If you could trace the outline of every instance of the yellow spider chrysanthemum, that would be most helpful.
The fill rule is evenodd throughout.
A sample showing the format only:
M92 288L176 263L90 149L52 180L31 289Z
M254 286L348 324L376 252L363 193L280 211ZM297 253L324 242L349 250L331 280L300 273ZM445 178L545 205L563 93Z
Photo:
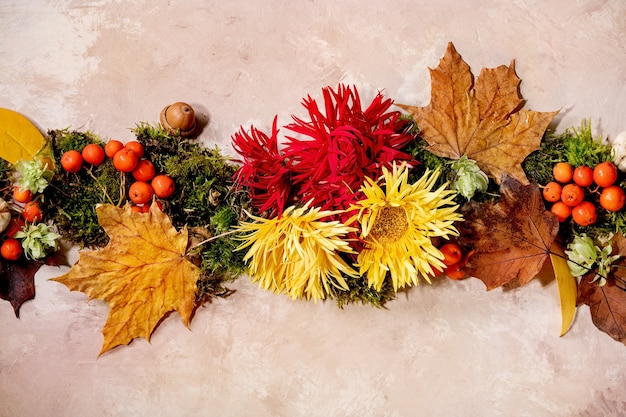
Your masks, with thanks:
M456 193L443 186L436 190L432 190L439 176L439 171L428 171L414 184L408 184L408 167L404 164L398 167L394 164L392 171L383 168L384 191L374 180L367 178L361 189L365 197L352 208L359 210L356 216L361 226L361 236L365 243L365 248L359 253L358 262L361 276L367 276L368 284L377 290L381 289L388 272L395 290L404 286L418 283L418 276L422 275L429 282L428 275L433 273L433 267L442 270L444 266L442 253L431 243L431 238L437 236L446 238L450 235L459 235L453 222L462 220L462 216L457 212L458 206L454 204L453 199Z
M243 260L248 262L250 278L262 287L277 293L284 292L293 298L324 299L329 292L331 284L347 291L348 287L342 275L357 276L356 271L340 257L340 253L354 253L345 237L356 230L337 221L321 221L321 219L337 213L332 211L322 211L318 208L309 208L308 204L303 207L297 208L292 206L285 209L281 217L269 219L250 215L254 222L244 222L237 228L245 234L240 239L244 241L238 249L249 248Z

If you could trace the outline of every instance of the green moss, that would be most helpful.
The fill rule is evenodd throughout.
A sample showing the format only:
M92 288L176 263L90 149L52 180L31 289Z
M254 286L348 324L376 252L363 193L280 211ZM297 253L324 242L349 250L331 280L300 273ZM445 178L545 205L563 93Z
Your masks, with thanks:
M409 179L410 182L415 182L423 175L426 170L431 170L431 171L439 169L442 172L439 179L439 183L442 184L451 180L454 176L454 172L450 167L448 162L451 160L436 155L427 150L428 144L423 138L418 137L408 145L403 151L411 155L419 164L410 172Z
M53 145L52 150L57 161L63 153L70 150L75 150L82 151L85 146L91 143L95 143L103 146L104 144L96 134L89 132L83 132L72 130L67 129L53 130L49 131L48 133Z
M554 136L553 132L546 132L540 144L540 148L526 157L522 164L524 170L529 181L544 185L553 180L553 176L552 171L554 164L563 160L564 149L563 138Z
M380 308L384 307L386 303L396 298L396 294L392 286L390 277L386 278L380 291L378 291L368 285L366 278L361 277L357 278L345 278L350 288L346 291L334 288L331 295L335 300L341 309L346 305L351 304L368 304Z
M564 148L563 153L565 160L574 166L582 166L584 165L592 167L604 161L612 161L613 157L611 146L602 143L601 137L595 138L592 135L590 122L583 120L579 128L568 128L561 136Z

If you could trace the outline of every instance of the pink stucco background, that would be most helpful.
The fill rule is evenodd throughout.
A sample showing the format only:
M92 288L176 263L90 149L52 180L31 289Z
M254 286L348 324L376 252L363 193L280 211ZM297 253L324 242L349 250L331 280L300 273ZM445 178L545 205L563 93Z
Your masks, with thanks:
M242 277L231 286L237 293L199 308L188 330L173 313L155 330L150 343L142 339L98 357L108 306L47 279L66 270L46 266L36 275L36 298L24 304L17 320L8 302L0 302L0 416L392 416L534 416L620 416L626 414L626 347L593 327L587 307L580 308L571 331L561 338L559 300L555 282L534 281L521 289L487 291L479 280L441 281L413 288L383 309L354 305L340 309L332 302L303 302L266 292ZM355 84L367 102L379 89L399 103L427 105L430 95L428 68L436 66L450 40L477 75L481 68L515 62L527 108L540 111L561 110L553 126L558 132L590 117L596 134L612 139L626 127L626 3L619 0L409 1L326 1L257 1L149 0L142 1L0 0L0 106L23 113L44 130L68 127L95 132L104 138L132 139L131 129L139 122L156 123L162 107L175 101L188 101L208 124L198 139L231 155L230 136L242 125L268 129L275 114L286 124L291 114L303 114L300 98L341 82ZM69 258L77 260L75 248Z

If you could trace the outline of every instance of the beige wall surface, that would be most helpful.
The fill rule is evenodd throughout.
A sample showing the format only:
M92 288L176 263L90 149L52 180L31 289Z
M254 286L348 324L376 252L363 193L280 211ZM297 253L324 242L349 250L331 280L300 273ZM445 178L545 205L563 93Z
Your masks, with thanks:
M626 414L626 347L593 327L587 306L580 308L571 332L559 338L560 314L556 283L535 280L521 289L486 291L480 280L441 281L411 289L382 310L356 304L340 309L332 302L304 302L265 292L241 277L233 286L237 293L199 308L188 331L175 313L163 321L149 343L141 339L96 358L102 342L101 330L109 307L47 279L66 270L46 267L36 275L36 298L24 304L17 320L8 302L0 302L0 416L582 416L618 416ZM292 114L302 115L301 98L342 82L356 85L366 102L379 90L400 103L426 105L431 97L428 67L436 66L450 40L474 72L514 61L528 109L543 111L561 109L554 126L558 132L591 117L595 132L611 139L626 127L626 3L620 0L406 1L265 0L261 1L148 0L142 1L0 0L0 106L24 113L43 130L70 127L125 141L133 138L130 129L140 122L156 123L162 107L175 101L188 101L208 123L199 139L232 155L230 136L242 125L268 129L275 114L284 125Z

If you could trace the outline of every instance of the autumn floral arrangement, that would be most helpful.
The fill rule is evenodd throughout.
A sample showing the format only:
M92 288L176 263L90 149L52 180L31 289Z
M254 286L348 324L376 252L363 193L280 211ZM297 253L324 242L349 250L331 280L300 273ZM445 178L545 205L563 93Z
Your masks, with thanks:
M187 326L195 308L213 297L232 295L227 283L245 274L262 288L297 299L317 301L331 299L341 306L358 301L381 307L409 287L439 279L480 279L488 289L523 286L537 276L548 274L558 281L564 334L572 323L578 304L589 304L595 326L620 342L626 340L624 313L626 306L626 239L624 139L617 138L611 143L593 137L588 121L557 134L548 128L557 112L526 111L513 65L482 70L477 79L450 43L442 60L430 73L432 82L431 102L425 107L398 104L379 93L365 106L355 86L324 87L320 102L308 95L302 102L307 117L295 117L280 129L276 117L268 133L253 126L234 132L231 143L239 158L232 160L194 140L197 127L192 107L181 102L163 108L158 126L142 123L133 128L136 141L102 140L93 133L60 129L43 135L22 116L9 110L0 110L0 118L19 145L0 155L0 226L2 230L0 297L11 302L17 315L21 304L34 297L34 275L42 264L62 264L63 242L80 247L79 260L54 280L110 304L101 353L140 337L149 338L163 316L176 309Z

